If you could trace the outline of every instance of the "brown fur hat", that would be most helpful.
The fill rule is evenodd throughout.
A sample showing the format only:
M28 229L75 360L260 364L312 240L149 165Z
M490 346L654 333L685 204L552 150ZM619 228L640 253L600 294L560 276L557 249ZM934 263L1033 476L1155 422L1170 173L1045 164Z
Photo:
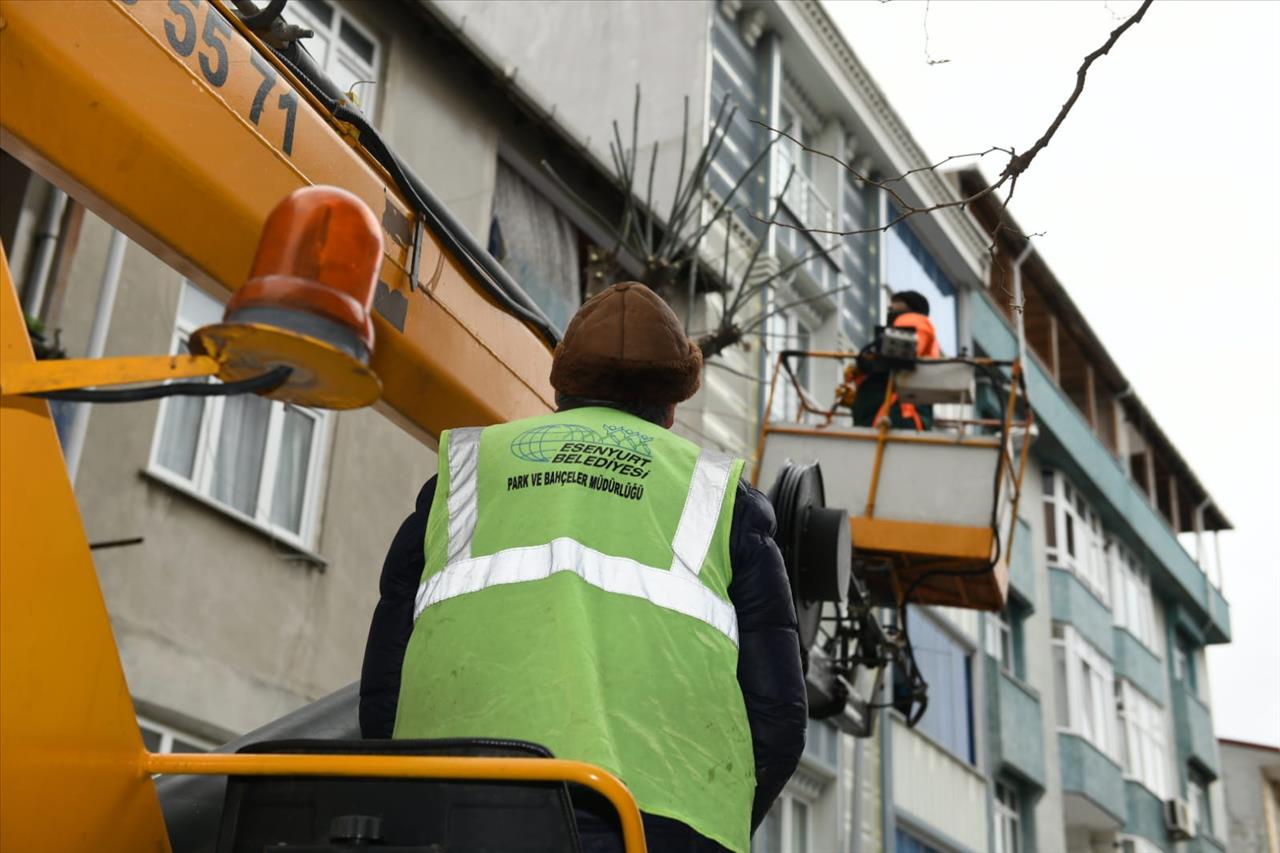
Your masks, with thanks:
M698 346L687 338L675 313L657 294L639 282L625 282L613 285L584 303L570 322L562 340L555 350L549 382L562 395L650 405L669 405L687 400L699 389L703 359Z

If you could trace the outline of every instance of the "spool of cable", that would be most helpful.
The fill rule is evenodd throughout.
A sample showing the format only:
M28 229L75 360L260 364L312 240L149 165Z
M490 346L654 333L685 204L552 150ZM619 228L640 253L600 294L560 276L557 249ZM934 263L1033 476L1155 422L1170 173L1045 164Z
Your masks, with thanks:
M782 467L768 494L778 520L775 538L786 565L797 616L801 646L807 662L807 650L816 642L824 602L843 602L848 592L851 573L852 545L847 510L826 507L821 468L816 463L798 464L788 460Z

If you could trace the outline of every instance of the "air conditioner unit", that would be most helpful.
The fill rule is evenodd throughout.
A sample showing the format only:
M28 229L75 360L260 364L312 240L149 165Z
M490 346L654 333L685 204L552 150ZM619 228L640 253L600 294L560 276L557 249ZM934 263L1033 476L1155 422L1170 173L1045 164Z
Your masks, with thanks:
M1115 849L1121 853L1137 853L1137 843L1132 839L1126 839L1119 839L1115 844Z
M1195 823L1190 804L1184 799L1171 799L1164 802L1164 811L1165 823L1169 838L1174 841L1189 840L1195 836Z

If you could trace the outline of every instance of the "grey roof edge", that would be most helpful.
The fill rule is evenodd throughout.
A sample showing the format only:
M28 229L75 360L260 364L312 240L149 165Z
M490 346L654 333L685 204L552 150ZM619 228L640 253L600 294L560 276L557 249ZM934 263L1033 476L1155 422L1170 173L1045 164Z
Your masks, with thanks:
M1049 295L1057 307L1061 308L1083 333L1084 339L1082 343L1089 355L1100 360L1105 372L1109 373L1123 390L1125 401L1139 416L1158 450L1169 458L1178 474L1190 482L1197 494L1197 503L1207 498L1210 502L1209 508L1218 516L1220 527L1207 529L1230 530L1234 527L1219 505L1166 433L1114 360L1065 287L1059 280L1039 251L1034 249L1028 260L1038 261L1042 280L1050 290ZM964 192L966 187L986 186L987 182L980 169L972 166L946 172ZM1023 231L1011 213L1006 210L1005 216L1012 228L1008 240L1020 248L1032 239L1022 236ZM989 197L979 203L990 204L995 202Z

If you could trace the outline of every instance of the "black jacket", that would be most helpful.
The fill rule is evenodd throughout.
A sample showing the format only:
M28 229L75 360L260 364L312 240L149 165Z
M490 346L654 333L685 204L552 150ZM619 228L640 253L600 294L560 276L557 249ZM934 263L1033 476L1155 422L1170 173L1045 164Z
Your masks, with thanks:
M753 828L759 824L794 770L804 747L807 715L806 692L801 668L796 621L783 560L772 538L775 521L772 507L762 493L742 483L737 489L731 531L732 579L727 593L737 613L739 636L738 676L753 741L757 781L752 820ZM416 510L406 519L395 536L383 566L379 600L372 619L362 670L359 713L362 733L365 738L390 738L394 725L404 653L412 630L414 600L424 567L423 548L428 515L437 485L433 476L418 495Z

